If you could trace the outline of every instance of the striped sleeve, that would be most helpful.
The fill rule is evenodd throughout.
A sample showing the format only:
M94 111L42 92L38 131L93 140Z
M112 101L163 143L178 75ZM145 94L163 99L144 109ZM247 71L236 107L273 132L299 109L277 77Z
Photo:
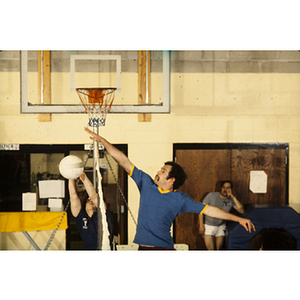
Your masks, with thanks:
M208 206L207 203L200 213L202 216L204 212L207 208Z
M129 175L131 177L135 166L133 164L130 172Z

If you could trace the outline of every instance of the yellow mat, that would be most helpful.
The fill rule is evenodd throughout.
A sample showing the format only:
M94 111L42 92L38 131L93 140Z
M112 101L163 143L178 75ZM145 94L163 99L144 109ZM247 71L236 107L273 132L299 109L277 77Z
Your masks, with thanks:
M56 229L56 228L64 212L40 212L12 212L0 213L0 232L7 232L28 231L52 230ZM64 229L68 228L67 221L67 214L65 214L63 219L58 229Z

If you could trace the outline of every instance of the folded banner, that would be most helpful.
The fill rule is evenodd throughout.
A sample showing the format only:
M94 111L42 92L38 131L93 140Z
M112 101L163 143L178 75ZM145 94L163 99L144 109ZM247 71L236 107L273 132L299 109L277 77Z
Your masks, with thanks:
M40 212L4 212L0 213L0 232L7 232L30 231L51 230L55 230L64 212ZM58 229L68 229L67 220L67 215L65 214L61 223Z

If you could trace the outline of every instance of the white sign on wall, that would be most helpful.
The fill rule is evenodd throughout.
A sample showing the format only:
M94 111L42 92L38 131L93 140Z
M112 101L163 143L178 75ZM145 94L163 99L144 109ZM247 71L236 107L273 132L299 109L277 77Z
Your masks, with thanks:
M262 170L257 170L259 171L250 171L250 191L254 193L267 193L267 172Z

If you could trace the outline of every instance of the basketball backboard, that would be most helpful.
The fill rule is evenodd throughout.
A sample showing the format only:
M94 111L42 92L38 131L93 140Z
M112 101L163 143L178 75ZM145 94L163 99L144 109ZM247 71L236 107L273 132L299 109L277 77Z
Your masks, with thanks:
M139 91L138 87L141 79L139 72L139 51L76 51L50 51L49 84L50 103L44 103L41 100L41 87L44 88L43 79L43 72L39 64L41 60L40 56L44 51L21 51L21 113L27 114L30 113L46 114L57 113L86 113L76 92L76 88L105 88L109 87L116 88L115 99L110 113L170 113L170 60L169 51L146 51L151 61L146 66L149 70L146 80L147 84L146 102L142 104L139 101ZM150 99L148 103L148 94Z

